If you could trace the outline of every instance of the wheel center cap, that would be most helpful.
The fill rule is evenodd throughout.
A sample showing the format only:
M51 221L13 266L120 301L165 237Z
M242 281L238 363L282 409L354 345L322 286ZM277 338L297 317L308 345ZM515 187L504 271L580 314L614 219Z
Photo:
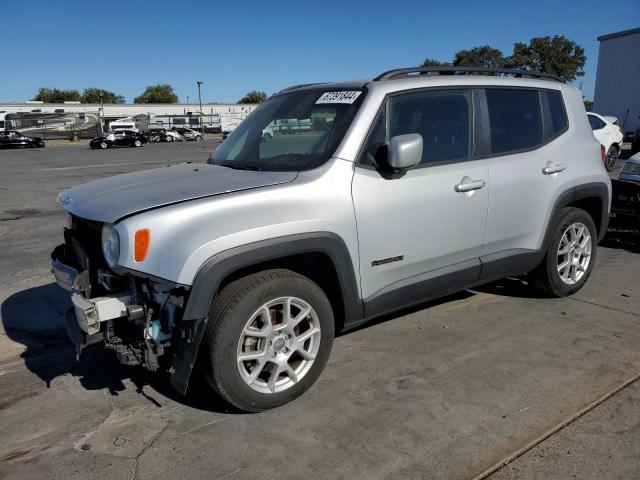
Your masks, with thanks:
M275 339L273 343L273 349L278 352L284 349L285 345L285 339L281 337L279 337Z

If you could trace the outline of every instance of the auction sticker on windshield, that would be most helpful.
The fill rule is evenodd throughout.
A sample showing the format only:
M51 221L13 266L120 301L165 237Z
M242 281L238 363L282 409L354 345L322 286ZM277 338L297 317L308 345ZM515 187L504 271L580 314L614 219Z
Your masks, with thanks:
M328 104L332 103L351 104L358 98L362 91L337 91L335 92L327 92L323 93L320 97L315 103L318 104Z

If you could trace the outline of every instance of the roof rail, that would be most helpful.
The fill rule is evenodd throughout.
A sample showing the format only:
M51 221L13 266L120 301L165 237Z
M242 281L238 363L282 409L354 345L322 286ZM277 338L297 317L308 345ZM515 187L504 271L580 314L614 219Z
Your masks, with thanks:
M494 68L488 67L446 66L433 66L429 67L417 67L396 69L387 71L372 79L375 81L393 79L399 77L406 77L412 74L421 75L430 75L451 74L488 73L508 75L512 75L516 77L528 77L551 80L566 83L561 78L555 75L541 72L517 69Z
M279 94L296 89L310 86L326 84L328 82L317 82L313 83L309 83L299 84L288 87L285 88L278 92L278 94Z

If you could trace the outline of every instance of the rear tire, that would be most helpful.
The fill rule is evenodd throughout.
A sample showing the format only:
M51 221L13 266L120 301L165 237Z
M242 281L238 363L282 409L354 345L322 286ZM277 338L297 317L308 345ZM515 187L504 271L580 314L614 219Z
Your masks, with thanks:
M142 146L142 142L140 140L136 140L133 144L134 147L140 147Z
M605 158L605 167L608 172L610 172L614 170L617 164L618 159L620 154L620 148L615 144L610 146Z
M334 320L330 302L320 287L308 278L288 270L275 269L249 275L227 285L215 298L210 309L205 341L207 351L204 368L207 381L216 392L229 403L244 411L257 412L277 407L293 400L309 389L322 372L330 355L334 334ZM248 355L256 359L241 360Z
M551 239L544 258L535 270L529 274L530 282L534 288L548 295L558 297L564 297L575 293L582 288L588 279L596 262L598 237L595 225L590 215L582 209L569 207L562 209L551 232Z

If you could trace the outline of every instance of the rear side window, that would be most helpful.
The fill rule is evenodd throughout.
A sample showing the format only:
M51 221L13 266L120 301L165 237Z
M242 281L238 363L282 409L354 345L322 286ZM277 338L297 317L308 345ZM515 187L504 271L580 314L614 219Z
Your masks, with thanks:
M540 99L538 90L518 89L486 89L486 97L490 127L491 153L497 154L534 148L543 142L543 129Z
M421 163L425 165L444 162L468 160L471 156L472 142L472 99L471 90L452 90L433 90L392 96L389 100L389 138L404 134L417 133L421 135L423 140L423 151Z
M549 129L552 137L559 134L568 127L568 120L561 92L553 90L545 90L543 93L546 97L549 106L550 122Z

